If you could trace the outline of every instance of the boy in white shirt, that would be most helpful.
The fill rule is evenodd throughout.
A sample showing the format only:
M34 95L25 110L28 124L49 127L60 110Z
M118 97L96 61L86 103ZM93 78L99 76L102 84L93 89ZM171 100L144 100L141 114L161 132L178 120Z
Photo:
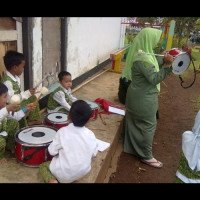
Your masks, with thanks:
M4 57L4 62L7 72L2 76L1 81L3 83L7 86L8 90L8 99L7 103L10 103L10 99L14 94L18 94L20 97L22 101L21 102L21 107L25 106L30 103L34 103L35 102L37 98L34 94L35 94L35 88L29 88L31 89L25 91L21 91L21 85L19 76L23 73L25 64L25 58L23 54L16 51L10 50L8 51L7 51ZM42 122L40 112L39 104L37 102L36 107L36 109L32 112L30 112L28 116L24 118L23 118L19 121L20 127L21 128L28 126L42 124Z
M8 88L2 83L0 81L0 164L3 164L7 162L7 161L4 157L5 150L6 148L12 151L11 152L11 153L15 153L15 148L14 150L15 144L15 137L14 139L15 134L19 129L19 123L18 121L25 116L25 112L26 114L29 110L31 111L35 109L36 105L32 103L28 104L27 105L22 107L22 110L17 111L19 112L13 112L15 111L21 106L13 104L6 105L7 99Z
M51 144L49 145L48 150L53 157L52 161L43 162L40 166L40 172L42 176L45 183L70 183L78 180L87 174L91 170L91 166L92 158L96 156L98 151L98 146L96 138L92 131L85 127L85 125L89 120L91 116L92 112L91 108L84 100L78 100L73 103L68 116L68 119L70 123L69 125L58 130Z
M72 82L71 75L69 72L65 71L61 71L58 75L60 86L51 93L48 99L47 106L47 111L48 113L57 112L62 112L68 114L72 104L74 102L77 100L71 93Z

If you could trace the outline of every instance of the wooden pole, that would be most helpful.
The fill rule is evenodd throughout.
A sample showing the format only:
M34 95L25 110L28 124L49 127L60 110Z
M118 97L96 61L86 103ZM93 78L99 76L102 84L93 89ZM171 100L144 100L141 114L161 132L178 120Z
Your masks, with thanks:
M102 72L93 77L87 81L79 85L79 86L72 90L72 94L73 93L79 89L83 86L85 85L99 76L106 72L110 70L110 68L109 68L107 69L106 69Z

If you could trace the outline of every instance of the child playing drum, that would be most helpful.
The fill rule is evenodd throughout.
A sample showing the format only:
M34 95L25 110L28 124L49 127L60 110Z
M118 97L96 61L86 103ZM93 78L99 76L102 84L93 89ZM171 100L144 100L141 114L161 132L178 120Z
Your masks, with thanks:
M15 51L9 50L11 51L7 51L4 57L4 63L7 70L6 72L1 79L1 82L5 84L7 86L8 90L8 103L10 102L10 98L15 94L19 94L22 101L21 103L21 107L27 105L27 104L35 102L37 98L34 94L35 93L35 89L34 88L30 88L30 89L25 91L21 91L20 86L20 80L19 76L21 75L24 70L25 63L25 59L23 54ZM28 115L27 120L25 119L27 118L22 118L19 123L20 123L20 128L30 125L42 124L42 122L40 114L39 104L37 102L36 109Z
M0 83L0 164L6 163L7 161L3 156L5 152L5 148L11 150L11 153L14 153L15 141L14 137L15 133L19 130L19 120L24 117L26 112L30 110L31 111L35 109L36 105L32 103L22 107L22 110L17 111L19 112L13 112L15 111L21 106L13 104L6 105L7 99L8 88L2 83Z
M71 91L72 83L71 75L69 72L65 71L61 71L58 75L60 86L51 93L48 99L47 106L47 111L48 113L57 112L62 112L68 114L72 104L74 102L78 99L71 95Z
M48 148L49 152L53 157L52 161L48 161L41 164L39 169L45 183L55 183L69 183L74 182L80 179L88 173L91 169L91 161L93 157L95 157L98 151L97 146L98 148L96 137L92 131L85 127L85 125L89 120L91 116L92 111L89 105L85 101L81 100L77 100L77 101L73 103L71 108L69 112L68 118L70 123L68 126L63 127L58 130L52 142Z

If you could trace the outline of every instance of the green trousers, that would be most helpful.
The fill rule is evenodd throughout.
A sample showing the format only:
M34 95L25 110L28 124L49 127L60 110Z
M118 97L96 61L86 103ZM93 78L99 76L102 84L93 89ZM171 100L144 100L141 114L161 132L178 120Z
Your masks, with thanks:
M70 112L63 108L59 109L58 112L60 112L64 113L68 115L69 113Z
M11 149L15 147L15 135L16 133L19 129L19 124L17 120L13 119L9 119L7 122L6 130L2 130L2 131L6 131L8 135L6 136L0 136L0 159L2 159L4 157L5 149Z
M39 171L43 179L44 183L48 183L49 180L56 179L52 174L50 170L49 171L49 166L51 161L45 161L47 162L42 162L44 163L40 164L39 169Z
M28 126L28 122L31 121L37 120L41 118L39 105L37 102L36 109L30 112L26 119L24 118L23 118L19 121L20 127L21 128ZM32 96L27 99L28 100L23 100L21 103L21 107L19 109L23 108L22 107L22 106L26 106L27 104L35 102L37 98L35 95L32 95Z

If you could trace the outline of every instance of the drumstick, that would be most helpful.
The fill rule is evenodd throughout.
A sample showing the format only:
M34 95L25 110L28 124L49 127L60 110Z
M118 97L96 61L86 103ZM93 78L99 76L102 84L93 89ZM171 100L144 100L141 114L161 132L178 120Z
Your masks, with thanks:
M164 94L165 93L169 91L164 91L166 92L159 93L158 95Z
M159 54L149 53L143 52L142 50L138 50L138 55L146 54L147 55L152 55L164 57L164 55L163 54Z
M36 89L37 89L37 88L47 77L48 76L50 75L48 74L46 75L45 75L43 79L33 88Z
M166 83L163 81L161 82L167 87Z
M99 114L100 118L103 124L106 125L106 123L101 114L100 112Z
M40 99L42 96L43 95L47 94L48 93L48 89L46 87L42 87L41 91L39 92L41 93L34 103L37 104ZM25 120L31 111L28 111L24 117Z

